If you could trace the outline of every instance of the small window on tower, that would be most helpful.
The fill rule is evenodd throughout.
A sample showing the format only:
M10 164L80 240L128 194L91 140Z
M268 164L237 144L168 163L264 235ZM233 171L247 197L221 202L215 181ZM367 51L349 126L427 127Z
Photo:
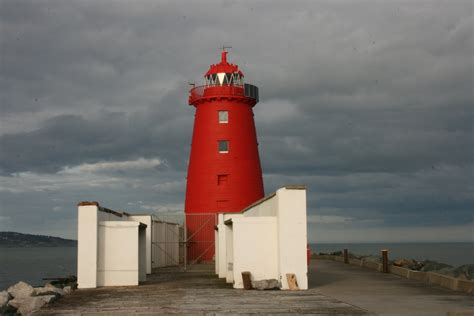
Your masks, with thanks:
M217 176L217 181L219 186L222 186L226 184L228 179L228 175L224 174L222 174Z
M219 123L228 123L228 111L218 111Z
M219 153L228 153L229 151L229 141L225 140L220 140L218 143L218 147Z

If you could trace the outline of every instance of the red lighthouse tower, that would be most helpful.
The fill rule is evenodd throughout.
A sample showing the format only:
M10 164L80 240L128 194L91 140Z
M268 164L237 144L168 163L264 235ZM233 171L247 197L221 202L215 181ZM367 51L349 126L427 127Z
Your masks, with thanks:
M227 62L227 52L223 49L220 63L212 65L204 76L206 85L195 87L190 90L189 104L196 108L191 150L188 170L185 206L187 232L188 236L188 258L195 259L210 260L214 254L214 220L199 218L198 213L238 212L247 206L263 197L264 191L254 120L253 108L258 101L258 90L256 86L244 83L244 76L237 66Z

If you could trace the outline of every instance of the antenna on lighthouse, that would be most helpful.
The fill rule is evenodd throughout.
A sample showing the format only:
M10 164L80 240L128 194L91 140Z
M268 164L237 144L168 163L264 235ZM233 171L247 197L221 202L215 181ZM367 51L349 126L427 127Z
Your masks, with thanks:
M225 50L228 49L233 48L230 46L222 46L222 50L221 61L223 63L227 63L227 61L226 57L228 52Z

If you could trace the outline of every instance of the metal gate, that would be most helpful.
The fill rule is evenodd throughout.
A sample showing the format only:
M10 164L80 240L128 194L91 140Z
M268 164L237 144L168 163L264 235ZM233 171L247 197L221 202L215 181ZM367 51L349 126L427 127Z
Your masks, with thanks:
M152 240L152 267L156 268L170 266L179 266L185 271L191 270L198 263L209 263L214 261L215 245L215 227L217 224L217 213L193 213L189 214L179 213L159 213L154 216L155 220L155 230L160 231L153 234L159 237Z

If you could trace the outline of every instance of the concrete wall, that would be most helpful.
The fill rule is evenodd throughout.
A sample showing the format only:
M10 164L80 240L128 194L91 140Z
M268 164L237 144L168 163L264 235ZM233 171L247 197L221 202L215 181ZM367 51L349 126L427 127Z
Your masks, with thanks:
M179 224L165 223L154 221L151 215L133 215L123 212L117 212L102 207L96 202L81 202L78 206L78 288L93 288L106 285L137 285L139 281L146 281L146 273L150 273L153 267L178 264L179 258ZM153 246L157 238L162 242L163 251L154 251Z
M277 244L274 239L276 235L277 225L276 217L252 217L235 219L234 218L232 227L234 236L233 245L233 255L234 259L233 266L233 279L235 288L243 288L242 272L246 271L250 271L252 280L258 280L271 279L278 275L278 257Z
M232 254L227 255L228 248L233 249L226 239L227 234L229 234L229 231L226 232L226 225L223 223L226 221L243 216L238 213L231 214L233 213L225 214L222 213L218 215L218 220L217 231L215 235L216 239L215 243L216 249L215 255L216 259L215 261L216 267L216 274L218 274L219 278L226 278L228 269L229 267L229 263L233 264L233 258Z
M241 272L249 271L253 280L277 278L281 285L281 289L289 289L286 274L291 273L295 274L300 289L308 289L307 272L307 255L306 251L307 241L306 214L306 189L302 187L292 187L288 186L280 189L245 209L240 213L229 213L219 214L218 221L216 239L216 273L230 283L234 283L234 288L243 288Z
M97 205L86 205L84 206L79 206L78 215L78 259L77 263L78 285L79 288L96 288L97 282L98 242L98 219L99 213Z
M233 283L234 279L233 266L234 266L233 247L233 229L232 225L226 225L225 228L226 250L225 254L226 256L226 268L225 266L226 273L225 277L227 283Z
M136 221L136 222L140 222L146 225L145 236L145 250L146 256L145 260L146 270L146 274L151 274L152 268L152 237L154 226L153 228L152 221L152 216L150 215L128 215L128 216L127 220Z
M277 217L278 247L279 277L282 285L281 289L289 289L286 276L287 273L294 273L296 277L300 289L308 289L307 270L307 231L306 208L306 190L281 188L276 192L278 216Z
M146 257L145 226L139 222L127 221L100 221L98 227L98 246L97 281L97 286L109 286L138 285L140 280L146 278Z

